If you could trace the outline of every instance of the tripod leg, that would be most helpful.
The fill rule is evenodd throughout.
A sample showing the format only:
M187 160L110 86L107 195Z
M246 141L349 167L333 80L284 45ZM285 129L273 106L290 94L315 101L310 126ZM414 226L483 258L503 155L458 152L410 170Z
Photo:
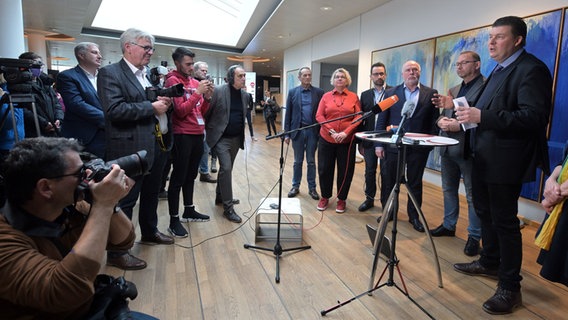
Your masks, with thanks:
M374 242L373 255L374 253L373 263L370 276L369 287L369 291L375 286L374 283L376 271L378 264L379 259L380 251L382 247L387 226L390 217L394 215L394 201L397 196L398 198L398 191L395 186L391 192L387 201L385 208L383 208L383 214L376 233Z
M443 288L441 269L436 249L433 239L429 231L429 228L425 218L423 212L417 202L415 197L407 187L407 192L417 211L421 221L423 224L426 231L427 236L431 245L434 258L434 261L436 265L438 278L438 287Z

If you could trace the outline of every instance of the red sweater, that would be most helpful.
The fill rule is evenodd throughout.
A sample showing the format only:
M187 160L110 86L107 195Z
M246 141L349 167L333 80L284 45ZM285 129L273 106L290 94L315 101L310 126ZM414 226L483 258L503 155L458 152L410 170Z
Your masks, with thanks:
M182 97L177 97L173 98L173 102L174 110L172 116L172 128L174 134L180 134L199 135L204 134L205 125L204 123L203 116L209 107L209 103L204 99L202 95L195 93L196 89L199 85L199 81L193 78L184 76L175 69L166 75L165 87L169 87L183 82L185 93ZM198 119L201 119L201 124L199 124Z

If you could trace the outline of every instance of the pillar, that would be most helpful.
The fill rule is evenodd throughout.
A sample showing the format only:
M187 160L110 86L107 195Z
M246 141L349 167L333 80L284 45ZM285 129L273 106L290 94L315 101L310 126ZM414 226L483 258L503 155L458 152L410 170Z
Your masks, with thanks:
M24 29L22 4L22 0L2 0L0 3L0 57L5 58L17 58L21 53L25 52Z

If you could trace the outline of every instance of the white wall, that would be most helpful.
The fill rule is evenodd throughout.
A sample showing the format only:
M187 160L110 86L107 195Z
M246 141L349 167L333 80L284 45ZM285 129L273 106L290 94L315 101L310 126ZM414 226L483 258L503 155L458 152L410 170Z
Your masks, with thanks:
M286 71L312 65L312 62L359 49L358 79L359 87L350 89L359 93L369 88L369 68L371 64L371 52L378 50L492 24L494 20L502 16L513 15L524 17L568 6L568 0L487 0L465 1L439 0L393 0L377 8L286 50L284 54L284 75ZM521 200L519 210L520 214L528 219L540 222L544 213L537 203ZM426 172L425 179L440 185L440 178L438 173ZM313 79L319 79L319 73L313 72ZM284 76L282 86L286 89L286 77ZM314 85L320 85L314 81ZM435 88L444 91L443 88Z

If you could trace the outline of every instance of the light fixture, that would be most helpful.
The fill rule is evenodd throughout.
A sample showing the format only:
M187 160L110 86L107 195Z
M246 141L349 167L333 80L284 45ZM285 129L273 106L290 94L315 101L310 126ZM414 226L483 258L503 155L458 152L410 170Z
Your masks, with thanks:
M254 56L228 56L227 59L231 61L242 62L251 60L253 63L266 62L270 61L270 59L269 58L265 58Z
M326 12L324 11L329 11L333 10L333 7L329 6L323 6L319 8L321 9L319 10Z

